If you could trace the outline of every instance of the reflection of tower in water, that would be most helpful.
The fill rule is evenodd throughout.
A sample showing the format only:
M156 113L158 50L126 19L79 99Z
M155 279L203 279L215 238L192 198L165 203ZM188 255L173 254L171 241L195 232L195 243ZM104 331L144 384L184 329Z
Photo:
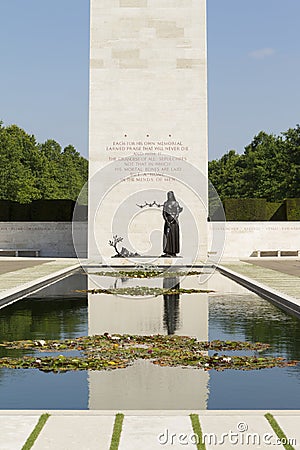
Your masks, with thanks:
M164 315L163 317L164 327L167 331L168 335L174 334L178 328L179 322L179 317L180 309L179 311L180 299L180 293L176 293L172 294L163 294L164 302ZM172 289L170 288L179 289L180 287L180 281L178 277L169 277L163 279L163 288L166 289Z
M147 360L138 360L125 369L94 371L88 372L89 382L89 410L179 410L198 410L207 408L208 388L209 373L199 369L184 369L180 367L162 367ZM88 294L89 335L108 333L141 335L172 334L195 337L199 340L208 341L208 294L169 294L171 295L147 296L138 298L133 296L123 296L112 294ZM160 285L167 289L183 287L199 288L198 277L181 278L177 276L160 280ZM88 289L95 289L99 287L99 276L90 274L88 281ZM138 284L136 280L127 280L124 285L119 278L117 287L134 286ZM158 279L148 279L143 285L151 287L158 287ZM114 284L111 277L107 277L103 280L108 288Z

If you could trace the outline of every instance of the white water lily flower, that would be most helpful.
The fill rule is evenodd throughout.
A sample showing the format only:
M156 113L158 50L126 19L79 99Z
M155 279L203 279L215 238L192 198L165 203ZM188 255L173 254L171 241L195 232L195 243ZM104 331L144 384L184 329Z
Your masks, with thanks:
M229 362L230 362L232 358L228 357L226 357L222 359L224 360L222 361Z
M35 362L40 364L41 363L41 359L36 359L36 361Z

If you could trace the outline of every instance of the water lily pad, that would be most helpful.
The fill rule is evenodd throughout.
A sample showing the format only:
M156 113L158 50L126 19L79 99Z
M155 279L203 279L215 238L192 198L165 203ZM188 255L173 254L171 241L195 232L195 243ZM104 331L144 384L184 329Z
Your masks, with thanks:
M204 272L198 271L187 271L189 270L181 271L168 271L161 269L144 269L140 270L130 270L108 271L104 271L93 273L93 275L114 277L117 278L157 278L161 277L166 278L191 276L200 275Z
M197 289L171 288L148 287L146 286L136 286L134 287L112 288L103 289L105 288L94 289L88 290L77 290L74 292L97 294L104 294L136 296L152 296L156 297L160 295L190 294L201 293L210 293L216 291L210 290Z
M0 359L0 367L29 369L37 369L47 372L63 372L71 370L112 370L126 367L138 359L148 360L157 365L164 366L189 367L207 370L213 369L218 370L233 369L248 370L297 365L298 361L287 361L280 357L246 356L227 356L216 353L212 356L208 354L208 350L224 351L229 350L263 351L270 346L264 343L255 343L235 341L221 341L201 342L194 338L186 336L174 336L154 335L149 336L129 335L124 335L104 333L104 335L84 336L74 339L60 341L54 340L44 340L42 347L35 341L24 341L2 342L1 347L41 351L80 350L81 357L69 357L62 355L55 357L41 357L27 356L20 358L11 358L5 357Z

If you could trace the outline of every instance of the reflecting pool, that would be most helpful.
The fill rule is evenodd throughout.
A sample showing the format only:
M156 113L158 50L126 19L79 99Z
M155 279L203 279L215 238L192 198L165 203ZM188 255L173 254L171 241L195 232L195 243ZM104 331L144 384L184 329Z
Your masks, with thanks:
M115 333L146 334L176 334L194 336L201 340L225 339L268 342L272 347L262 354L300 360L300 321L284 312L220 274L215 273L204 286L200 285L197 275L168 281L184 287L193 287L215 290L210 294L179 294L154 297L133 298L128 296L119 297L106 294L87 295L74 292L87 286L86 276L82 274L75 275L49 289L40 292L38 297L28 298L0 310L0 341L28 339L55 339L72 338L86 334ZM300 366L249 371L227 370L220 372L213 370L205 372L201 369L161 367L152 364L148 361L138 361L126 369L98 372L69 372L61 374L45 373L34 370L24 370L0 369L0 409L233 409L300 409ZM135 280L116 280L107 276L102 282L108 287L116 284L120 286L146 285L166 287L167 279ZM24 350L7 350L0 347L0 356L24 355ZM97 275L90 275L88 283L90 288L98 286Z

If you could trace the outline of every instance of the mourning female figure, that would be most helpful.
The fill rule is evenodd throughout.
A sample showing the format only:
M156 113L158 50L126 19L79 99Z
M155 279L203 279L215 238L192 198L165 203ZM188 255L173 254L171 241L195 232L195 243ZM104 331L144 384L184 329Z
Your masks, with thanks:
M165 221L164 230L163 249L164 253L163 256L171 257L176 255L180 251L179 236L179 225L178 221L179 215L183 209L176 200L173 191L169 191L167 194L167 200L163 206L163 216Z

